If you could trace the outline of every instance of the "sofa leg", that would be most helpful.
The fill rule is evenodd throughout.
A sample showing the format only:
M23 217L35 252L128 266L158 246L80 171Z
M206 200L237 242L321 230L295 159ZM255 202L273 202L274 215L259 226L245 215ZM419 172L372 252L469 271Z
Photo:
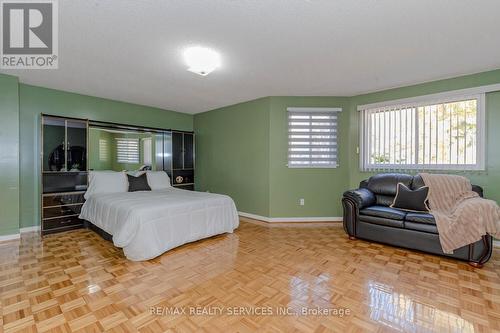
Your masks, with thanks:
M475 268L482 268L483 266L483 264L476 262L470 262L472 261L468 262L469 265Z
M354 236L349 235L349 240L355 240L358 239Z

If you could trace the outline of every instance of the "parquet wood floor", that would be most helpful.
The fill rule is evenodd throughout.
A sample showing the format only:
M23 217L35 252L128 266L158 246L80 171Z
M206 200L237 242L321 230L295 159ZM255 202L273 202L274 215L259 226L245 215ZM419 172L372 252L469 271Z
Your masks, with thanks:
M496 249L492 260L481 269L475 269L462 262L359 240L350 242L339 224L312 226L283 225L271 227L243 221L235 234L219 236L183 246L148 262L132 262L125 259L121 251L90 230L80 230L47 236L43 240L35 233L23 234L21 240L0 244L0 325L6 332L292 332L500 332L500 250ZM201 314L188 313L194 310Z

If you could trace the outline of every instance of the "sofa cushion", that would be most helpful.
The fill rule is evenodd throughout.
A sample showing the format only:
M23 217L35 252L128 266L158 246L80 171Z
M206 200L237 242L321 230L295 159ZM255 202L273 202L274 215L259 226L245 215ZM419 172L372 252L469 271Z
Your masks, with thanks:
M394 201L395 196L381 195L377 195L375 196L376 200L376 204L382 206L390 206Z
M438 234L437 226L432 224L423 223L417 222L413 222L405 221L404 224L404 228L406 229L431 233Z
M413 180L413 176L407 174L391 173L384 174L380 174L370 177L368 183L368 187L374 194L378 195L382 195L395 196L397 189L397 184L402 183L409 187L411 186Z
M418 213L410 212L406 215L405 220L407 221L421 223L435 225L435 220L432 214L426 213Z
M406 214L404 211L388 207L382 206L369 206L359 211L361 217L362 214L363 215L379 217L396 220L402 220L405 218Z
M379 217L373 216L364 215L360 215L359 217L359 221L361 222L373 224L390 227L403 228L404 226L404 221L402 220L397 220Z

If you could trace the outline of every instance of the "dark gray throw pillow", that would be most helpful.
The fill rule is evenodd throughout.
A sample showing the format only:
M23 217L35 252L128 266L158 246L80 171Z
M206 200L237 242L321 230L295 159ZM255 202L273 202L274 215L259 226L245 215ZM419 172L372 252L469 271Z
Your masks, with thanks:
M127 175L128 179L129 187L128 191L130 192L141 191L151 191L151 189L148 183L146 173L136 177L135 176Z
M428 212L429 210L427 203L429 188L428 186L424 186L414 190L409 189L406 185L402 183L398 183L396 195L393 202L390 207L409 211L422 212Z

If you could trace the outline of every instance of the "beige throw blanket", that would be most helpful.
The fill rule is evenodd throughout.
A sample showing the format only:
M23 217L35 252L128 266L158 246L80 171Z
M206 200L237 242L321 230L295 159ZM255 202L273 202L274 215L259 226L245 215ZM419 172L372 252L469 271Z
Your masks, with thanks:
M472 187L470 181L465 177L454 175L420 173L424 182L429 188L428 202L431 213L435 218L441 245L444 253L452 254L454 250L480 240L483 235L489 234L496 238L500 238L500 209L496 202L479 197L477 193L472 191Z

